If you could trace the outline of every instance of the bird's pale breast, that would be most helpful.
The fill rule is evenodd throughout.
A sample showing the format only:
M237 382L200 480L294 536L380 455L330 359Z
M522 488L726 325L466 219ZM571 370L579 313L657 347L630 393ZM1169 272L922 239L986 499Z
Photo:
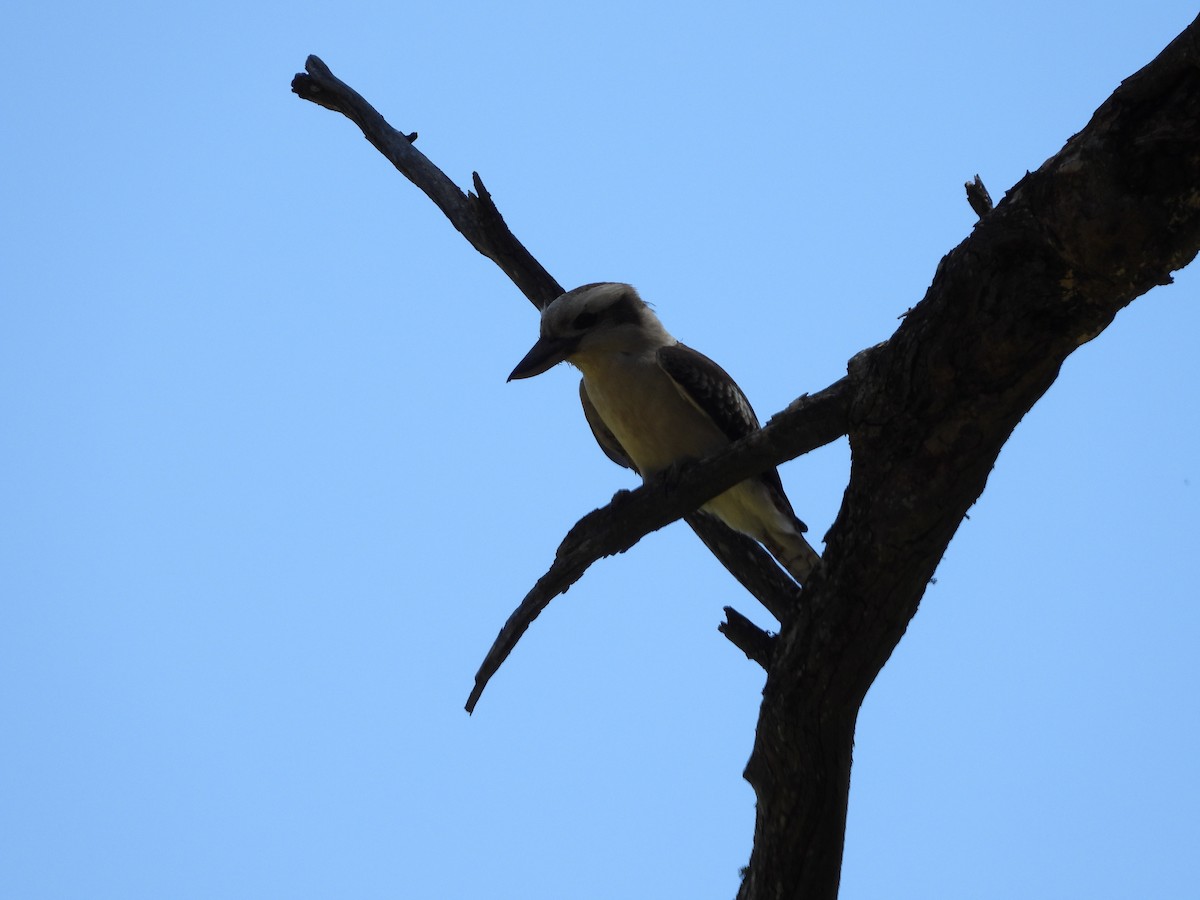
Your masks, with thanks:
M601 359L579 361L588 394L598 413L644 476L652 474L681 459L706 457L729 443L712 421L682 395L672 380L658 365L651 354L613 354Z

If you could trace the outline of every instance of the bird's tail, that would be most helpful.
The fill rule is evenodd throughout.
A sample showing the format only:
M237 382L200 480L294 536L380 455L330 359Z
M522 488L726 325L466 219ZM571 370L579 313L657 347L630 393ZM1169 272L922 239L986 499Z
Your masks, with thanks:
M763 540L763 544L780 565L802 586L808 582L813 572L821 563L820 557L799 531L774 533Z

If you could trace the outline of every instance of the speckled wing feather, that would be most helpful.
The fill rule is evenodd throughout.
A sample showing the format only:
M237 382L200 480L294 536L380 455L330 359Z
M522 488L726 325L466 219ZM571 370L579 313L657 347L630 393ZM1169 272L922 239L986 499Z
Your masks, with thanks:
M685 398L712 419L731 441L735 441L759 428L759 422L749 402L734 380L716 363L703 354L680 343L658 349L657 354L659 365L673 380Z
M597 442L608 458L620 466L637 471L636 467L619 442L603 421L587 393L585 383L581 379L579 387L580 398L587 422Z
M703 354L681 343L677 343L657 350L657 359L660 366L672 380L683 396L711 419L731 441L736 441L760 427L758 419L744 393L723 368ZM807 526L797 517L784 491L780 477L775 467L758 476L770 487L775 504L797 522L800 532L807 532Z

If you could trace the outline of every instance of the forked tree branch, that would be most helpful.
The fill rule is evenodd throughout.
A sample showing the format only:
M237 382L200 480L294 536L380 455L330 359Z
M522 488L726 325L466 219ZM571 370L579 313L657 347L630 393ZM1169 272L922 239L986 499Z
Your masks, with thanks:
M670 519L640 514L658 499L640 500L645 487L634 492L630 519L622 519L600 509L581 520L564 540L553 565L510 617L485 658L465 709L472 711L484 687L533 620L554 597L566 591L600 557L623 552L651 531L683 516L723 565L781 622L797 604L798 588L759 545L741 536L717 520L692 511L722 489L713 490L691 505L672 504ZM472 175L476 193L463 193L451 179L413 146L417 133L405 134L394 128L361 95L337 78L317 56L308 56L305 73L295 75L291 88L297 95L350 118L369 140L396 168L426 194L476 250L495 262L539 309L563 292L561 287L510 231L477 173ZM842 386L837 392L842 404L817 404L824 414L814 427L830 441L845 434L846 392ZM758 439L748 452L745 475L752 475L778 462L763 462L774 451L766 440ZM812 402L789 412L786 424L773 432L783 437L805 425ZM707 481L706 468L689 477L688 483ZM807 450L800 450L778 460L791 459ZM830 421L830 410L840 418Z
M1200 23L1198 18L1157 59L1123 83L1080 133L990 209L985 202L974 232L940 262L928 292L886 343L854 357L848 379L801 403L794 423L787 414L715 458L679 472L677 481L648 484L582 521L604 525L567 541L546 577L543 594L567 585L596 557L631 546L637 535L681 515L755 471L788 458L796 448L847 426L853 463L842 506L828 534L820 575L806 589L798 607L776 598L784 619L773 639L734 616L722 627L739 647L768 670L755 742L745 773L757 796L754 847L738 900L833 900L839 885L855 721L864 695L899 641L955 531L982 490L1001 449L1020 420L1052 384L1066 356L1104 330L1121 309L1192 260L1200 247ZM353 116L366 131L374 121L351 101L328 102L337 85L322 78L320 103ZM822 408L839 422L825 433L814 421ZM525 626L545 603L531 592ZM784 450L784 433L794 424L803 434ZM511 622L508 650L525 627ZM504 632L492 652L506 653Z
M537 582L505 624L479 670L465 709L471 713L485 687L528 627L553 598L567 591L596 560L627 551L642 537L692 512L716 495L755 474L842 437L851 395L849 379L844 378L818 394L802 398L762 428L708 459L680 469L668 469L663 475L632 491L618 493L607 506L589 513L573 526L560 545L550 570ZM785 609L776 613L786 617Z

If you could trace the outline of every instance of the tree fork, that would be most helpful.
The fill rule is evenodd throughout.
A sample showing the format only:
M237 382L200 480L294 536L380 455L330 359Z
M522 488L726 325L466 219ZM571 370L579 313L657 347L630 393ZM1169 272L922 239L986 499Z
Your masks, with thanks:
M1058 154L1020 181L939 266L927 295L886 344L858 357L849 433L853 462L845 499L827 540L824 577L806 592L806 613L782 626L768 672L754 747L745 773L759 798L754 848L738 900L836 898L840 879L854 722L866 691L902 636L952 536L984 487L998 454L1019 421L1052 384L1068 354L1106 329L1119 310L1195 258L1200 237L1200 18L1145 68L1127 80ZM997 566L1017 583L1021 573L1015 548Z
M1017 424L1053 383L1066 356L1108 327L1119 310L1190 262L1200 248L1200 23L1198 18L1150 64L1121 84L1081 132L996 204L973 203L980 219L971 235L941 261L926 295L887 342L853 357L847 382L830 387L825 402L795 420L811 431L811 441L785 458L793 458L844 427L853 452L850 479L841 508L827 535L822 569L796 605L749 569L738 576L748 585L779 594L780 632L768 640L732 621L741 648L768 670L757 730L745 774L758 799L754 846L738 900L820 900L837 897L845 830L854 729L862 699L902 636L959 524L983 490L1000 451ZM493 259L539 307L559 287L513 238L495 233L502 221L478 179L474 196L457 190L356 94L310 57L308 71L293 83L298 95L349 116L396 166L429 194L474 246ZM697 497L755 454L779 450L768 427L682 476ZM619 540L605 531L607 552L619 552L664 523L662 509L622 525ZM622 498L626 513L673 500L649 484ZM1014 540L997 559L997 570L1020 586L1020 547ZM836 412L834 427L820 421L820 409ZM775 435L783 434L787 412L775 424ZM736 543L709 536L709 547ZM744 567L736 551L725 564Z

